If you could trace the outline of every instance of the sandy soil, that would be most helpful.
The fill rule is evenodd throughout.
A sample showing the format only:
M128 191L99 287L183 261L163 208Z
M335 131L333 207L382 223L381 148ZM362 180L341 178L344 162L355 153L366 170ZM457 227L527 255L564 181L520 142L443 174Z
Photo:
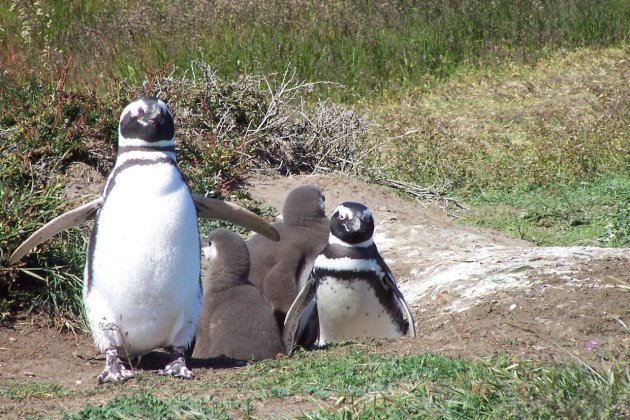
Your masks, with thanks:
M384 344L378 348L385 352L404 354L432 351L455 355L476 356L502 352L518 357L566 361L579 359L595 365L604 363L611 358L628 360L630 353L630 250L581 247L544 248L491 231L458 224L445 214L440 203L416 201L397 196L386 188L368 184L337 174L288 178L253 176L244 187L260 202L280 209L288 191L296 186L308 183L318 185L324 192L329 215L342 201L361 201L371 208L376 221L375 241L393 272L414 314L418 336ZM0 387L9 381L58 383L69 389L88 389L96 386L95 378L102 368L105 359L95 350L90 337L53 329L45 319L21 316L10 327L0 327ZM101 395L78 400L38 399L15 401L0 396L0 417L33 414L51 414L62 408L75 411L89 401L98 402L104 399ZM141 369L150 370L164 366L164 353L153 353L143 360ZM303 407L302 402L291 400L284 409L297 415ZM199 378L221 372L193 365Z

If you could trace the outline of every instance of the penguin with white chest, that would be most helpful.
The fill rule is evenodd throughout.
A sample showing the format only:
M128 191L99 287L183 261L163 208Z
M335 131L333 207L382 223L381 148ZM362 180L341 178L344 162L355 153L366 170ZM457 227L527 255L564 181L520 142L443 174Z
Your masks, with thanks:
M251 228L277 241L278 233L259 217L237 206L191 193L175 159L173 118L166 104L155 97L143 97L128 105L122 112L119 125L118 153L115 164L100 197L51 221L29 237L11 256L10 263L14 263L31 249L56 233L95 217L95 221L88 245L84 277L83 298L92 335L99 350L106 353L106 367L98 376L98 382L123 382L134 375L133 369L126 368L123 362L158 348L168 348L172 354L172 361L157 373L190 379L193 375L185 363L184 350L192 341L201 307L200 250L197 217L224 219Z
M131 374L119 361L119 356L129 358L159 347L171 348L174 360L160 373L189 378L193 375L185 365L183 352L193 338L201 304L200 257L196 209L186 182L175 161L173 119L164 102L151 98L143 98L125 107L120 121L118 157L102 193L104 201L96 218L88 248L83 295L88 319L94 340L98 348L107 354L107 366L98 378L100 382L123 379Z
M353 202L344 202L336 209L331 218L330 233L328 244L315 260L311 275L289 310L285 320L283 337L287 351L291 352L295 344L295 334L302 314L311 300L315 300L319 317L319 346L345 338L362 337L382 337L393 338L406 335L415 336L415 330L413 318L389 268L379 253L372 237L374 230L374 221L369 209L362 204Z

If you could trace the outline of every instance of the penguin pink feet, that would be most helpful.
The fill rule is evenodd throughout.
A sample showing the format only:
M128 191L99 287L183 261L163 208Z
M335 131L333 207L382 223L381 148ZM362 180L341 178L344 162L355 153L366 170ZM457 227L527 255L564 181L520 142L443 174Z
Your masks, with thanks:
M160 375L166 375L175 377L179 377L185 379L193 379L194 375L192 371L186 366L184 352L184 347L173 347L172 351L173 359L164 369L160 369L156 372Z
M106 367L97 377L99 385L107 382L122 383L126 381L126 380L135 376L133 369L127 369L118 356L118 351L114 348L106 350Z

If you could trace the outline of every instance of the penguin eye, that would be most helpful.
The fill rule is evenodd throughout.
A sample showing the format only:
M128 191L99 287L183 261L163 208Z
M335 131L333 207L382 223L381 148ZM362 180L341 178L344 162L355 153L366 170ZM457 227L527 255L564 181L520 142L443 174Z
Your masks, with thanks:
M319 197L321 197L321 200L325 202L325 196L323 194Z
M340 220L345 220L346 218L347 217L343 214L341 214L338 216Z

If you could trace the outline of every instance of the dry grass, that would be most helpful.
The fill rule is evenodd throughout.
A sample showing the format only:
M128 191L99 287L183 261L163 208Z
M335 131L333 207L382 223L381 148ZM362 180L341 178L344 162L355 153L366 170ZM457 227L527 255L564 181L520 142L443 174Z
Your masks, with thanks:
M385 148L381 161L392 165L392 171L412 180L426 184L450 185L460 188L475 188L511 186L515 184L532 185L547 185L553 180L566 182L583 180L606 173L621 173L630 165L630 112L630 58L628 48L596 50L587 49L562 53L531 66L517 65L505 66L491 72L470 72L444 82L436 81L424 88L411 89L404 94L389 98L385 107L380 102L370 109L384 126L397 127L393 133L411 128L418 130L411 142L406 138Z

